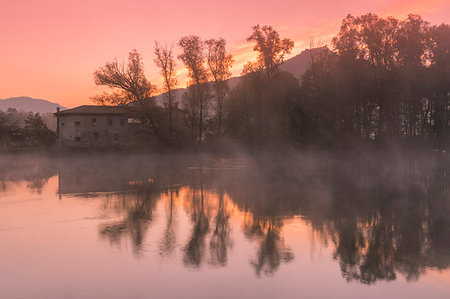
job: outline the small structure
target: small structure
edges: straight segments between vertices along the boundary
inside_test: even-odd
[[[136,124],[136,119],[132,117],[131,111],[125,107],[109,106],[83,105],[76,108],[60,111],[58,107],[55,115],[57,119],[57,135],[60,146],[98,146],[102,147],[120,145],[126,145],[130,143],[131,128],[130,124]]]

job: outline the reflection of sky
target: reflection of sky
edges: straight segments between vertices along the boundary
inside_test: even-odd
[[[70,1],[48,0],[35,1],[15,0],[2,0],[0,14],[0,35],[2,39],[0,50],[1,63],[0,82],[0,98],[26,95],[58,102],[69,107],[90,103],[89,97],[99,93],[100,89],[94,85],[92,73],[107,60],[126,58],[129,51],[135,47],[143,56],[147,74],[153,83],[160,84],[158,72],[153,63],[153,51],[154,41],[176,43],[182,35],[197,34],[203,38],[222,37],[227,40],[229,50],[235,57],[236,64],[232,75],[239,75],[243,63],[255,57],[245,39],[250,34],[251,26],[258,24],[270,24],[279,30],[282,36],[294,39],[296,44],[293,54],[297,54],[309,46],[310,37],[315,39],[317,45],[328,44],[331,36],[336,35],[341,20],[349,13],[356,15],[372,12],[385,16],[390,15],[402,18],[409,13],[417,13],[433,23],[448,22],[450,15],[450,0],[387,0],[375,1],[363,0],[327,1],[323,0],[311,1],[299,0],[269,1],[241,1],[233,0],[220,2],[203,0],[166,2],[160,1],[120,0]],[[184,88],[186,72],[180,70],[179,84]]]
[[[9,183],[0,195],[0,269],[2,296],[8,298],[18,295],[30,296],[34,298],[47,297],[133,297],[151,296],[157,298],[177,297],[216,298],[286,298],[292,295],[319,298],[348,298],[353,297],[376,298],[386,297],[409,298],[446,298],[450,290],[449,271],[430,270],[417,281],[409,283],[400,275],[391,283],[379,282],[370,288],[355,282],[347,283],[341,274],[338,262],[333,259],[333,244],[327,235],[311,229],[310,223],[297,216],[282,220],[280,233],[282,244],[295,256],[292,260],[282,264],[270,275],[256,275],[252,264],[256,259],[263,237],[255,235],[250,238],[244,233],[245,229],[253,220],[252,212],[241,210],[225,192],[223,198],[224,213],[229,215],[230,239],[226,267],[215,267],[210,263],[209,242],[211,232],[206,236],[204,255],[199,267],[187,267],[183,263],[186,245],[191,237],[195,220],[194,213],[198,216],[201,212],[210,219],[210,229],[214,229],[214,219],[219,208],[219,194],[212,190],[203,190],[204,201],[202,206],[200,190],[193,193],[191,187],[183,187],[177,192],[172,192],[172,214],[170,192],[165,192],[156,197],[152,212],[152,218],[145,233],[142,246],[137,255],[131,239],[127,234],[118,243],[110,244],[98,234],[104,226],[122,222],[130,217],[139,201],[133,196],[127,197],[123,194],[103,193],[96,197],[64,195],[59,200],[57,192],[58,181],[56,176],[50,178],[39,194],[26,182]],[[168,255],[161,254],[160,242],[166,230],[170,213],[174,217],[173,227],[176,236],[175,249]],[[263,221],[262,229],[266,233],[270,223]]]

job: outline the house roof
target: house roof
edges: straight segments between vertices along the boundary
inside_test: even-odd
[[[131,111],[125,107],[115,106],[111,106],[89,105],[83,105],[74,108],[61,111],[60,111],[54,114],[59,116],[63,115],[82,114],[86,114],[91,115],[96,114],[94,115],[103,114],[130,114]]]

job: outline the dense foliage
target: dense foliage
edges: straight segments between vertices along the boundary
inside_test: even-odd
[[[309,136],[333,138],[358,137],[373,139],[406,137],[415,138],[419,137],[437,142],[443,145],[449,139],[450,75],[450,25],[433,26],[422,20],[420,16],[412,15],[402,21],[392,18],[381,18],[370,13],[359,17],[347,16],[343,21],[340,32],[333,40],[333,51],[324,48],[317,56],[310,68],[303,76],[300,97],[297,105],[304,119],[299,121],[303,129],[307,129]]]
[[[349,15],[343,20],[339,33],[332,39],[332,48],[325,47],[309,50],[311,63],[300,82],[291,74],[281,70],[279,66],[295,45],[291,39],[281,37],[271,26],[254,26],[247,41],[255,43],[254,50],[258,53],[256,61],[246,63],[239,83],[230,91],[226,80],[230,77],[233,58],[225,51],[226,42],[222,39],[203,40],[195,35],[183,37],[178,44],[182,53],[178,56],[188,71],[189,85],[182,97],[181,103],[174,120],[173,111],[173,83],[163,87],[170,99],[163,108],[154,106],[151,85],[145,77],[141,59],[137,64],[131,59],[128,66],[119,66],[116,62],[107,64],[95,73],[96,83],[121,90],[113,96],[102,96],[100,103],[135,105],[137,101],[146,109],[145,114],[159,140],[171,144],[201,143],[224,138],[232,139],[247,144],[259,145],[268,144],[304,144],[319,143],[328,145],[358,140],[379,141],[419,140],[429,142],[441,147],[448,147],[449,133],[450,83],[450,26],[446,24],[432,26],[418,15],[409,15],[404,21],[389,17],[385,19],[371,13],[356,17]],[[158,66],[162,71],[163,76],[170,73],[170,80],[176,81],[175,62],[171,49],[165,48],[165,57],[157,44],[156,51],[166,58]],[[137,90],[145,89],[147,93],[132,97],[127,84],[120,85],[129,81],[135,83]],[[110,74],[106,70],[127,70]],[[134,49],[130,57],[140,57]],[[140,81],[129,78],[140,77]]]
[[[55,132],[49,129],[48,126],[54,119],[53,115],[41,115],[38,113],[29,113],[17,111],[16,109],[9,108],[6,112],[0,111],[0,147],[12,147],[35,146],[50,146],[55,143],[56,137]]]

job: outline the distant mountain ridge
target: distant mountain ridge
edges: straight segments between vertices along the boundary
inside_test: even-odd
[[[23,97],[12,97],[5,99],[0,99],[0,110],[5,111],[9,108],[13,108],[19,111],[38,113],[42,114],[56,112],[58,106],[61,110],[68,109],[60,105],[60,104],[41,99],[36,99],[29,97],[21,96]]]
[[[281,70],[289,72],[295,76],[300,81],[302,76],[310,66],[312,61],[313,56],[317,57],[322,51],[327,51],[323,48],[314,48],[312,49],[307,49],[303,51],[299,54],[283,62],[280,66]]]
[[[38,113],[42,114],[45,113],[55,113],[58,106],[62,110],[68,109],[60,105],[60,104],[41,99],[36,99],[29,97],[21,96],[23,97],[13,97],[5,99],[0,99],[0,110],[5,111],[9,108],[14,108],[19,111]],[[301,77],[311,64],[312,56],[322,49],[318,48],[316,49],[308,49],[303,51],[299,54],[285,61],[280,65],[280,69],[292,73],[300,81]],[[186,88],[179,88],[174,90],[175,97],[174,102],[181,106],[181,101],[183,93],[186,91]],[[226,80],[231,90],[240,82],[241,77],[234,77]],[[158,105],[162,105],[164,94],[155,96],[155,100]]]
[[[290,73],[300,81],[302,76],[311,64],[312,56],[317,55],[324,48],[316,48],[312,49],[308,49],[303,51],[299,54],[285,61],[280,65],[280,69]],[[180,106],[183,93],[186,91],[186,88],[178,88],[173,91],[175,95],[174,102]],[[242,77],[233,77],[227,80],[230,89],[233,89],[240,81]],[[162,105],[165,93],[155,96],[155,100],[158,105]]]

